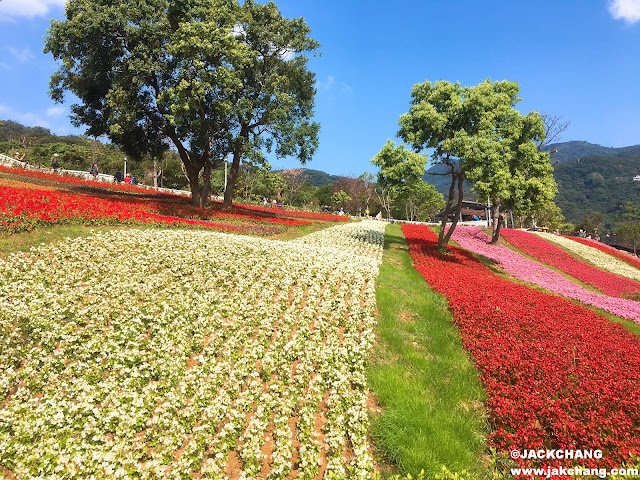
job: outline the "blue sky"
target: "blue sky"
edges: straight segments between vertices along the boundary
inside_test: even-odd
[[[320,147],[309,167],[335,174],[356,175],[375,170],[369,161],[389,138],[395,138],[398,116],[409,109],[411,85],[427,80],[459,81],[464,85],[474,85],[487,78],[518,81],[521,88],[520,112],[536,111],[561,116],[572,123],[561,140],[584,140],[615,148],[640,143],[640,0],[476,0],[362,1],[348,0],[277,0],[277,4],[287,17],[304,17],[313,32],[311,36],[322,44],[321,55],[311,60],[309,68],[317,74],[316,120],[321,123]],[[48,80],[56,67],[52,57],[42,53],[43,39],[51,18],[63,19],[64,0],[0,0],[0,119],[12,119],[28,125],[41,125],[58,134],[84,133],[70,125],[68,104],[57,105],[48,98]],[[295,167],[299,164],[292,159],[272,162],[275,168]]]

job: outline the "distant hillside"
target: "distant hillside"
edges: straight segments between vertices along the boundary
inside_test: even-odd
[[[580,223],[586,214],[599,213],[605,215],[605,224],[611,227],[620,210],[620,206],[630,200],[640,206],[640,182],[634,182],[633,177],[640,174],[640,145],[618,148],[605,147],[582,141],[572,141],[549,145],[546,150],[553,151],[552,161],[555,165],[554,174],[559,190],[555,200],[568,221],[574,223]],[[428,174],[446,172],[446,166],[436,165],[428,169],[423,177],[425,181],[433,184],[443,195],[447,196],[451,177]],[[465,198],[477,199],[471,184],[464,182]]]
[[[329,174],[323,171],[313,169],[303,168],[302,169],[307,176],[307,182],[311,185],[315,187],[322,187],[328,185],[332,185],[336,183],[339,179],[344,177],[336,175]]]
[[[566,142],[551,144],[543,150],[552,152],[552,161],[561,163],[584,157],[640,157],[640,145],[617,148],[603,146],[583,141],[571,141]]]
[[[634,156],[630,155],[611,157],[596,156],[590,157],[583,157],[560,163],[556,165],[554,174],[559,190],[556,199],[556,203],[562,210],[568,221],[579,222],[586,214],[599,212],[606,217],[607,223],[611,223],[616,215],[620,213],[620,205],[630,201],[640,206],[640,182],[633,181],[634,176],[640,175],[640,152]]]
[[[332,175],[319,170],[309,169],[304,168],[304,170],[308,177],[308,183],[313,186],[320,187],[331,184],[335,184],[341,177],[336,175]]]
[[[125,155],[120,149],[113,145],[91,138],[76,135],[68,136],[59,136],[51,133],[48,129],[41,127],[28,127],[11,120],[0,120],[0,152],[13,157],[17,152],[27,162],[32,165],[50,167],[53,154],[59,154],[59,165],[64,169],[89,171],[92,163],[97,162],[100,172],[104,173],[113,174],[117,171],[123,171]],[[161,165],[163,185],[172,188],[183,188],[188,184],[181,170],[179,159],[172,155],[167,155]],[[127,171],[137,176],[142,181],[152,182],[152,164],[150,159],[135,159],[127,156]]]

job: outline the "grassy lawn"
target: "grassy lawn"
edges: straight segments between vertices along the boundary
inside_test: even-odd
[[[429,479],[441,471],[443,465],[453,472],[467,471],[478,477],[485,476],[487,422],[483,405],[484,393],[478,379],[478,374],[463,347],[444,298],[431,290],[420,274],[414,269],[407,245],[399,225],[389,225],[386,230],[384,255],[376,290],[379,314],[378,339],[368,372],[369,386],[376,395],[381,411],[372,418],[372,431],[378,454],[391,466],[384,474],[395,473],[417,475],[423,468]]]

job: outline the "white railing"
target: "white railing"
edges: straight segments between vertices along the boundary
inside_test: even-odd
[[[93,175],[88,172],[83,171],[60,169],[55,170],[48,168],[41,168],[16,159],[0,153],[0,164],[14,167],[47,172],[50,173],[58,173],[62,175],[68,175],[95,181],[110,183],[116,183],[114,175],[102,174]],[[182,190],[150,186],[141,184],[137,184],[136,187],[144,188],[149,190],[187,196],[191,196],[191,192]]]

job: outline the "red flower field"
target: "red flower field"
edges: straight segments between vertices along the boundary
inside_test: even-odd
[[[437,250],[436,235],[425,226],[404,225],[402,229],[408,241],[415,267],[435,290],[446,296],[465,347],[474,359],[487,393],[487,404],[491,425],[490,444],[505,453],[512,449],[571,449],[602,450],[603,458],[583,461],[589,467],[618,467],[630,461],[632,455],[640,455],[640,340],[621,326],[562,297],[542,292],[497,276],[468,252],[452,246],[446,256]],[[521,465],[542,464],[534,460],[519,460]]]
[[[257,235],[274,235],[293,227],[307,225],[314,221],[327,222],[342,222],[350,219],[343,216],[234,204],[230,212],[222,210],[220,202],[214,202],[211,208],[194,207],[189,196],[165,192],[159,192],[141,187],[88,180],[47,171],[25,169],[0,166],[0,232],[13,233],[32,229],[40,225],[80,223],[84,224],[151,223],[160,223],[168,225],[189,225]]]
[[[308,224],[308,220],[335,222],[349,221],[349,217],[330,214],[270,208],[234,203],[234,213],[192,207],[190,197],[167,192],[160,192],[136,186],[103,182],[54,173],[50,171],[33,170],[0,165],[0,172],[4,172],[17,177],[26,177],[49,184],[83,188],[100,191],[111,197],[115,194],[128,194],[127,202],[136,201],[132,194],[140,194],[140,201],[149,202],[147,197],[152,196],[154,201],[167,205],[167,208],[176,210],[173,214],[179,216],[183,215],[202,218],[218,216],[232,216],[237,218],[242,216],[259,221],[268,221],[285,224],[291,226]],[[297,220],[300,223],[285,223]],[[222,202],[213,202],[218,205]]]
[[[579,260],[561,248],[548,242],[539,236],[521,230],[501,229],[502,238],[522,252],[542,262],[555,267],[579,280],[596,288],[610,296],[624,297],[627,293],[640,292],[640,283],[605,271]]]
[[[112,196],[105,198],[98,196],[82,195],[49,189],[18,188],[0,185],[0,232],[14,232],[28,230],[37,225],[80,223],[90,224],[139,223],[160,223],[168,225],[195,225],[200,227],[256,234],[274,234],[282,231],[288,226],[303,225],[309,222],[274,218],[263,218],[246,214],[223,213],[174,203],[156,202],[135,197],[123,199]],[[215,218],[215,222],[209,221],[208,218]]]

